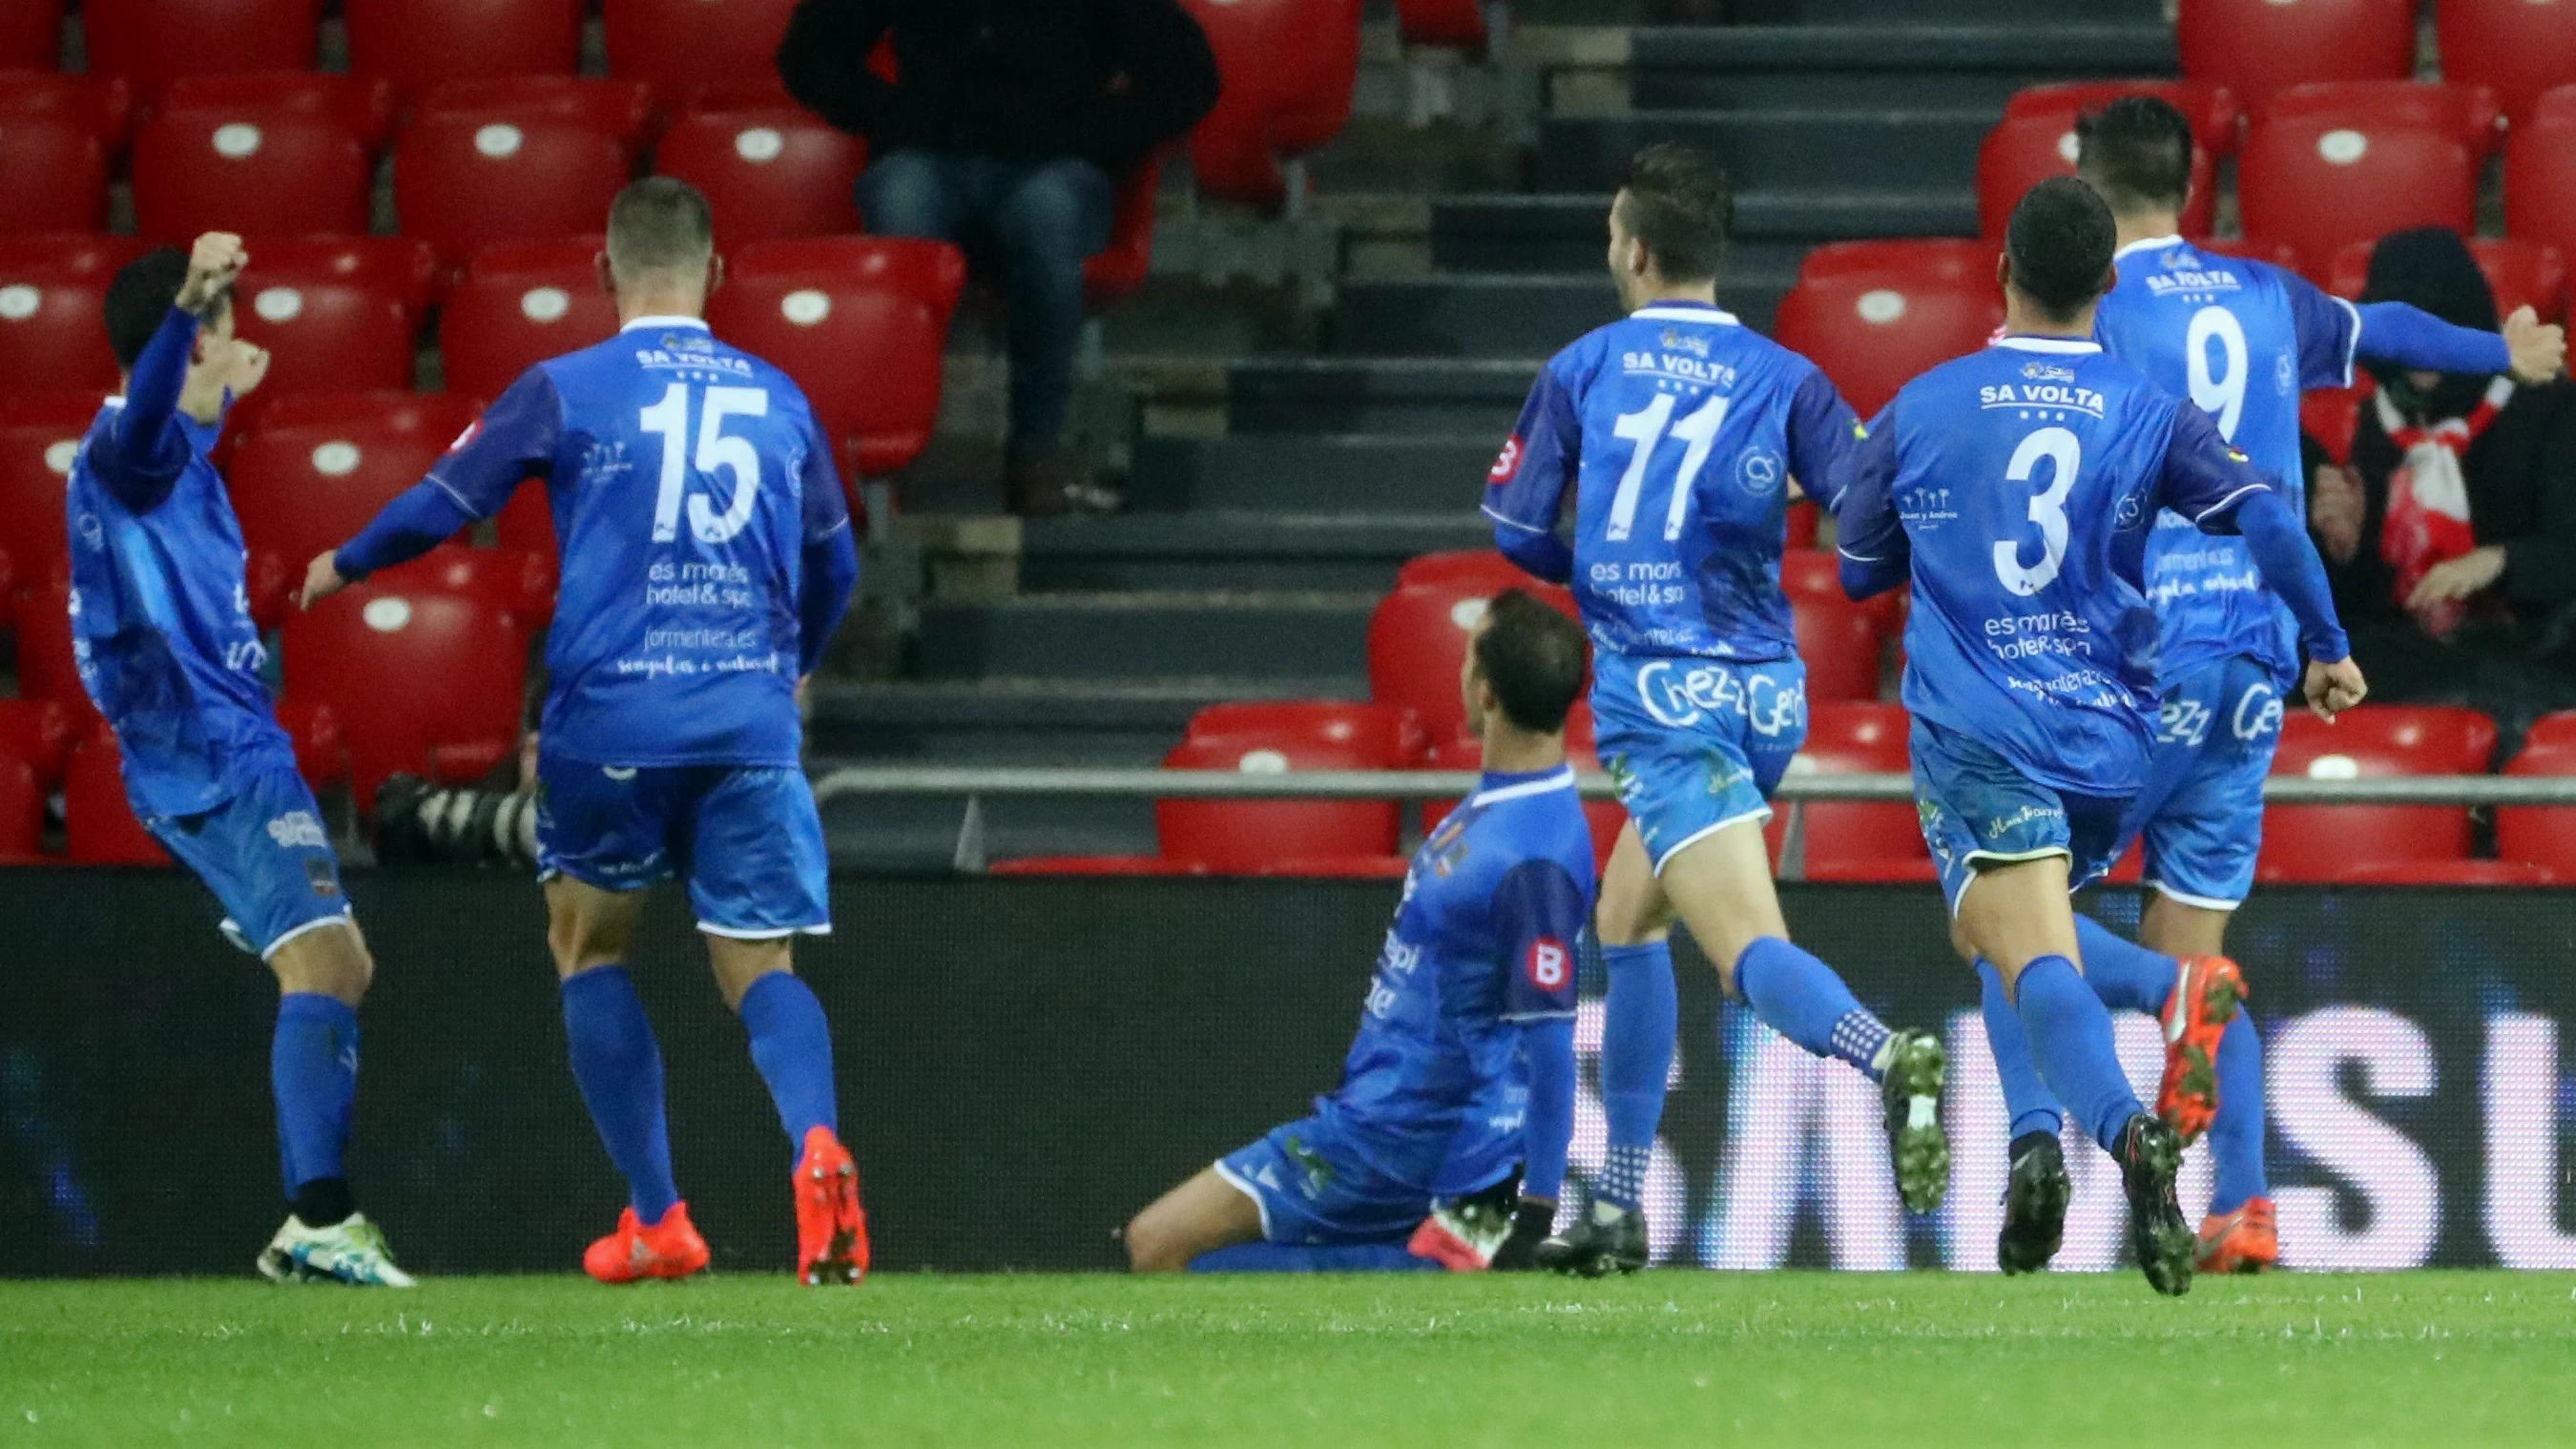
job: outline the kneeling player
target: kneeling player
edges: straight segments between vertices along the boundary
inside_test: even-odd
[[[343,1168],[359,1063],[357,1011],[374,966],[350,912],[316,807],[259,672],[266,655],[246,601],[244,543],[222,478],[210,458],[231,402],[259,385],[268,357],[232,335],[231,286],[248,259],[237,236],[210,232],[189,253],[157,250],[121,270],[105,298],[106,327],[126,378],[126,396],[108,401],[75,458],[67,490],[74,645],[83,684],[118,737],[131,807],[150,832],[212,890],[226,911],[225,935],[269,964],[282,989],[270,1063],[290,1215],[255,1264],[270,1279],[410,1287],[377,1229],[355,1210]]]
[[[1564,750],[1564,719],[1583,686],[1586,646],[1579,626],[1517,589],[1495,597],[1475,633],[1461,680],[1470,723],[1483,740],[1485,773],[1479,790],[1438,827],[1414,857],[1339,1088],[1316,1101],[1314,1115],[1278,1128],[1181,1184],[1136,1216],[1125,1232],[1132,1267],[1141,1272],[1205,1268],[1299,1270],[1407,1266],[1411,1254],[1466,1270],[1486,1265],[1511,1230],[1511,1185],[1526,1148],[1534,1178],[1560,1179],[1574,1103],[1575,938],[1590,910],[1596,885],[1590,836]]]

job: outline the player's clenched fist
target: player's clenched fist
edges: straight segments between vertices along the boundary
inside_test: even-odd
[[[2304,684],[2304,695],[2310,707],[2320,718],[2330,722],[2340,713],[2357,705],[2367,696],[2367,684],[2357,664],[2348,657],[2332,663],[2311,660],[2307,667]]]
[[[247,263],[248,258],[241,237],[233,233],[209,232],[198,237],[192,248],[188,273],[176,299],[176,306],[189,313],[202,315],[215,300],[223,295]]]
[[[2534,308],[2527,305],[2518,308],[2503,321],[2500,330],[2508,345],[2512,372],[2523,381],[2537,383],[2548,381],[2559,372],[2564,363],[2565,339],[2564,328],[2539,322]]]
[[[317,602],[345,588],[348,581],[336,570],[336,552],[327,551],[313,558],[308,567],[307,576],[298,594],[299,607],[308,610]]]

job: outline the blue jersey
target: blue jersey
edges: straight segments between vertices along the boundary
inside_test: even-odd
[[[2307,389],[2350,385],[2360,329],[2359,312],[2295,275],[2258,261],[2207,254],[2171,237],[2138,241],[2118,252],[2118,285],[2099,304],[2095,333],[2108,352],[2177,397],[2188,398],[2212,415],[2221,436],[2277,480],[2293,505],[2304,500],[2300,402]],[[2238,654],[2257,659],[2285,678],[2297,665],[2295,622],[2262,577],[2240,539],[2204,536],[2184,517],[2167,511],[2149,541],[2147,583],[2161,622],[2161,676],[2177,680],[2206,665]]]
[[[292,763],[292,745],[275,720],[273,700],[260,674],[266,655],[246,600],[246,547],[222,478],[209,459],[220,431],[174,411],[196,332],[195,319],[174,310],[135,367],[134,403],[110,398],[75,455],[67,486],[73,646],[82,684],[118,736],[129,793],[143,814],[179,817],[201,814],[233,798],[251,761]]]
[[[526,477],[545,480],[561,552],[561,585],[547,651],[550,691],[542,722],[544,749],[564,757],[615,766],[798,765],[802,727],[794,697],[801,655],[804,546],[850,527],[828,446],[798,386],[774,366],[715,339],[696,318],[638,318],[607,342],[539,364],[514,383],[426,479],[474,520],[494,515]]]
[[[1571,584],[1595,646],[1625,654],[1706,657],[1756,662],[1793,657],[1796,639],[1778,575],[1793,477],[1810,487],[1841,475],[1860,434],[1857,420],[1813,363],[1748,330],[1714,305],[1659,302],[1576,340],[1542,369],[1489,484],[1484,510],[1502,533],[1553,538],[1566,486],[1577,489]]]
[[[1413,857],[1339,1088],[1316,1101],[1316,1117],[1341,1130],[1384,1175],[1434,1191],[1488,1184],[1520,1160],[1529,1091],[1520,1024],[1572,1016],[1576,1005],[1575,942],[1596,894],[1592,843],[1570,767],[1533,776],[1487,776],[1482,789],[1443,821]]]
[[[1916,377],[1873,425],[1839,514],[1845,558],[1867,570],[1891,571],[1909,559],[1913,591],[1902,698],[1911,713],[1992,747],[2033,781],[2095,797],[2134,794],[2141,785],[2157,697],[2157,624],[2143,587],[2144,554],[2157,510],[2170,507],[2206,531],[2231,529],[2235,508],[2273,485],[2220,439],[2208,414],[2184,405],[2089,340],[2014,336]]]

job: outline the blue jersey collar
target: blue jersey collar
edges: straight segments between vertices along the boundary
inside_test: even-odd
[[[1472,806],[1484,806],[1502,801],[1575,788],[1575,774],[1569,763],[1548,770],[1520,773],[1486,771],[1481,775],[1478,792],[1466,803]]]
[[[1993,340],[1992,346],[2042,353],[2065,354],[2094,354],[2104,350],[2097,341],[2064,337],[2049,337],[2014,335],[2006,335]]]
[[[685,328],[706,331],[709,325],[702,318],[679,316],[648,316],[636,318],[620,327],[621,332],[652,328],[656,329]]]

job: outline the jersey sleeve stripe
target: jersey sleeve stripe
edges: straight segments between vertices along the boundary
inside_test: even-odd
[[[1548,534],[1552,530],[1522,522],[1497,512],[1489,506],[1482,506],[1479,512],[1496,522],[1518,530],[1536,535]]]
[[[2350,323],[2348,339],[2343,358],[2341,386],[2348,387],[2353,385],[2359,345],[2364,325],[2363,318],[2356,305],[2347,299],[2329,294],[2331,300],[2349,315]]]
[[[2197,515],[2193,520],[2196,525],[2215,516],[2248,495],[2265,491],[2266,485],[2258,483],[2246,485],[2230,493]]]
[[[467,517],[479,522],[487,516],[480,511],[461,493],[443,479],[432,475],[429,480],[454,501]]]

